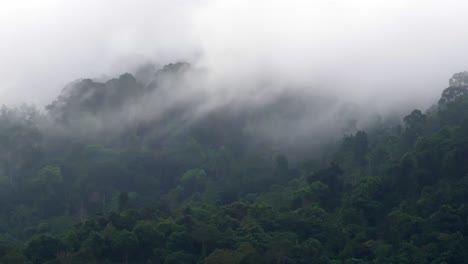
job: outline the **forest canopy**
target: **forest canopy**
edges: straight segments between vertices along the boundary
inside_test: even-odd
[[[285,92],[256,106],[235,102],[207,107],[206,94],[189,86],[191,80],[203,74],[186,63],[173,63],[165,66],[143,79],[128,73],[107,81],[84,79],[69,84],[44,110],[28,105],[0,108],[0,263],[165,263],[230,263],[234,264],[263,263],[337,263],[346,264],[371,263],[467,263],[468,249],[468,72],[456,73],[450,80],[439,101],[427,110],[416,109],[395,120],[378,118],[361,126],[359,112],[355,106],[337,101],[333,98],[315,97],[297,92]],[[330,122],[326,130],[306,130],[305,124],[321,118]],[[331,111],[339,120],[317,115]],[[189,88],[189,96],[179,97],[184,90]]]

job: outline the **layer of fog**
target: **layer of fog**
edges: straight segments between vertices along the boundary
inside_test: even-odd
[[[125,72],[134,72],[143,64],[150,62],[160,67],[170,62],[187,61],[203,72],[203,80],[195,79],[188,80],[179,93],[173,93],[170,100],[160,96],[146,98],[147,103],[127,106],[118,117],[108,118],[118,125],[124,120],[134,120],[136,115],[143,120],[154,119],[156,112],[162,113],[174,103],[195,99],[197,107],[185,119],[189,120],[202,116],[219,107],[241,101],[242,105],[261,106],[286,93],[306,94],[312,98],[334,98],[342,103],[335,107],[311,108],[309,118],[296,121],[294,136],[299,137],[303,134],[324,134],[342,125],[335,120],[347,121],[346,105],[359,106],[352,116],[362,114],[366,117],[393,112],[404,113],[413,108],[426,108],[435,101],[453,73],[468,69],[468,53],[463,52],[468,43],[466,31],[468,4],[456,0],[442,1],[431,0],[403,1],[365,0],[265,1],[229,0],[213,1],[205,0],[183,1],[116,0],[110,1],[74,0],[66,1],[52,0],[36,1],[18,0],[3,2],[0,11],[0,77],[0,103],[32,102],[42,106],[50,103],[67,83],[75,79],[92,77],[97,80],[107,80]],[[284,136],[291,124],[283,123],[284,131],[274,118],[254,130],[277,139],[288,140]],[[142,117],[143,113],[152,113],[150,118]]]

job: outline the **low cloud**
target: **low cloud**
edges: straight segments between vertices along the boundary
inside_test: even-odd
[[[353,114],[370,116],[406,111],[412,108],[425,108],[435,101],[453,73],[467,69],[468,53],[463,51],[468,44],[466,29],[468,4],[453,0],[406,1],[360,0],[270,1],[222,0],[218,1],[198,0],[189,1],[109,0],[98,1],[86,0],[59,1],[55,0],[34,1],[18,0],[3,2],[0,11],[0,58],[0,74],[2,81],[0,88],[0,103],[32,102],[42,106],[50,103],[70,81],[82,78],[91,78],[102,82],[130,71],[143,83],[151,80],[151,73],[170,62],[189,61],[197,71],[197,78],[186,81],[186,85],[168,101],[158,96],[145,98],[152,101],[143,106],[159,105],[159,108],[150,108],[151,115],[187,98],[197,98],[197,109],[190,114],[201,116],[224,105],[239,105],[259,108],[264,104],[272,103],[280,96],[295,94],[307,98],[331,98],[340,104],[318,108],[316,103],[305,111],[309,118],[297,122],[297,135],[310,133],[310,128],[323,127],[335,128],[334,120],[341,117],[348,106],[354,109]],[[267,130],[278,139],[285,133],[279,128],[272,134],[276,116],[263,120],[264,126],[251,129],[260,133]],[[138,110],[126,109],[129,119],[144,112]],[[145,74],[141,65],[155,65]]]

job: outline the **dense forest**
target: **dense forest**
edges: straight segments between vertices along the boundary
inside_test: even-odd
[[[293,93],[284,93],[260,105],[253,106],[239,102],[216,105],[204,110],[206,94],[200,92],[181,97],[189,81],[203,74],[185,63],[174,63],[152,71],[152,67],[103,82],[90,79],[79,80],[68,85],[57,98],[42,110],[32,106],[2,107],[0,114],[0,263],[68,263],[254,264],[269,263],[281,264],[332,263],[338,264],[391,263],[468,263],[468,72],[454,74],[438,102],[426,110],[415,110],[396,120],[379,119],[362,129],[357,125],[358,113],[349,105],[337,106],[333,98],[311,97]],[[331,106],[341,119],[328,126],[326,133],[295,128],[306,121],[320,118],[315,110]]]

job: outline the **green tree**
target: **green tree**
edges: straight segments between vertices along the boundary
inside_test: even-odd
[[[65,246],[62,241],[58,239],[48,235],[41,234],[34,237],[28,242],[24,250],[24,254],[28,257],[28,259],[35,263],[39,264],[44,263],[49,260],[55,259],[57,254],[62,251],[65,250]]]

